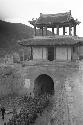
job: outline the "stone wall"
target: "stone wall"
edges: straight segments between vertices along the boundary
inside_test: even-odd
[[[36,62],[32,63],[34,62],[29,61],[27,62],[25,63],[27,64],[15,64],[7,66],[1,66],[0,69],[0,95],[4,95],[12,93],[12,92],[21,94],[32,93],[33,96],[34,92],[34,86],[35,88],[34,82],[36,78],[40,75],[45,74],[51,77],[54,83],[54,89],[56,92],[56,87],[60,84],[64,84],[65,79],[69,76],[68,75],[76,71],[77,69],[78,71],[78,68],[77,64],[64,62],[53,62],[47,61],[43,62],[45,61]]]
[[[54,82],[54,88],[56,91],[56,86],[57,88],[58,84],[63,84],[65,80],[68,76],[74,72],[78,71],[79,68],[78,63],[72,62],[53,62],[47,61],[43,62],[45,61],[32,62],[31,61],[27,62],[24,66],[23,69],[25,73],[24,74],[24,79],[28,79],[30,82],[29,90],[33,93],[34,86],[34,82],[36,78],[40,75],[45,74],[51,77]]]

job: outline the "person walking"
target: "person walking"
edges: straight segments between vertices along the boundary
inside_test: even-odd
[[[3,106],[1,109],[2,118],[4,121],[5,109]]]

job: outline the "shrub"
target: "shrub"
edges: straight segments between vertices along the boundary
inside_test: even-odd
[[[28,96],[26,100],[27,100],[25,103],[25,99],[26,97],[23,98],[24,102],[22,103],[24,103],[22,108],[21,109],[19,114],[17,115],[16,113],[16,116],[13,115],[12,119],[8,121],[10,122],[7,123],[7,125],[28,125],[35,122],[36,118],[38,117],[38,113],[40,113],[41,114],[45,108],[46,108],[49,103],[49,99],[47,95],[46,94],[35,98],[29,97]]]

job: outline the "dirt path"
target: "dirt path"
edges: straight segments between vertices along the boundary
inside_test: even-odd
[[[52,104],[48,106],[44,111],[42,115],[43,116],[39,116],[36,121],[34,125],[43,125],[41,124],[46,125],[68,125],[69,120],[68,117],[68,111],[66,98],[65,94],[64,89],[58,88],[60,89],[56,92],[58,93],[55,93],[53,97],[52,97],[50,101],[51,103]]]
[[[51,115],[50,117],[50,115],[52,110],[53,104],[52,102],[54,101],[52,100],[53,101],[50,100],[51,103],[49,104],[47,108],[43,111],[42,115],[38,114],[38,117],[35,122],[34,125],[43,125],[41,124],[45,125],[49,125],[48,124],[50,120]]]

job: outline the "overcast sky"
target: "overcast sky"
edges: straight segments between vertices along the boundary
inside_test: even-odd
[[[76,19],[77,18],[80,22],[81,20],[81,24],[77,27],[77,35],[82,36],[83,38],[83,32],[82,34],[83,26],[83,0],[0,0],[0,18],[4,20],[15,22],[19,22],[24,23],[28,25],[29,25],[28,21],[31,20],[33,19],[31,18],[37,18],[41,15],[39,14],[42,13],[48,14],[46,13],[52,14],[68,12],[70,9],[71,11],[72,16]]]

